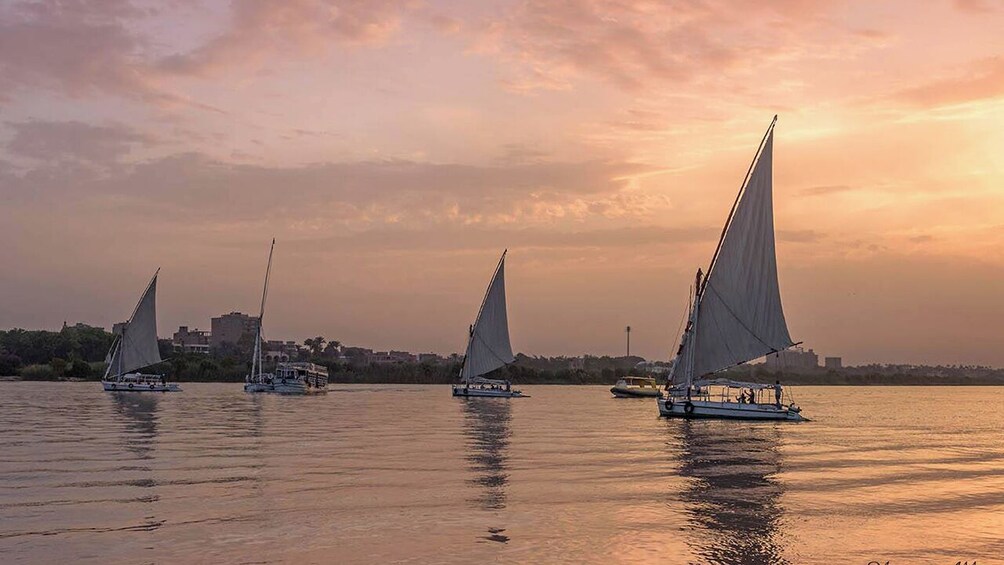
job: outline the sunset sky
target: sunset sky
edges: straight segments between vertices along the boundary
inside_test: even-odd
[[[5,0],[0,12],[0,327],[57,328],[65,320],[106,326],[127,317],[155,268],[160,267],[159,334],[167,337],[181,324],[209,329],[209,317],[231,311],[256,312],[270,239],[278,239],[265,337],[300,340],[317,334],[353,345],[446,353],[460,350],[500,252],[508,247],[507,286],[513,350],[539,355],[622,354],[625,325],[631,324],[633,353],[667,360],[676,341],[694,271],[707,267],[729,208],[771,116],[779,114],[774,145],[774,198],[781,291],[791,336],[822,355],[842,355],[847,363],[890,362],[1004,364],[1004,2],[972,0],[857,2],[797,0],[770,2],[587,0],[455,1],[317,0],[257,1]]]

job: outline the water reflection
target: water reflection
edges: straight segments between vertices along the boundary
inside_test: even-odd
[[[509,477],[507,463],[507,452],[510,441],[511,431],[510,425],[511,413],[510,401],[506,399],[474,399],[462,399],[467,443],[469,468],[474,474],[474,478],[469,481],[479,487],[479,495],[470,501],[478,508],[484,510],[497,511],[506,508]],[[483,539],[506,544],[509,540],[504,528],[491,528]]]
[[[778,564],[789,563],[783,556],[782,527],[783,509],[779,502],[785,487],[775,478],[780,469],[779,430],[777,424],[741,423],[722,421],[687,421],[678,422],[682,448],[679,453],[681,474],[691,479],[682,495],[690,527],[688,544],[703,562],[728,565]]]
[[[119,393],[111,393],[117,418],[126,424],[122,438],[125,449],[132,453],[140,460],[149,461],[154,459],[153,451],[158,432],[158,405],[159,399],[156,394],[142,393]],[[125,485],[147,489],[154,489],[158,484],[152,477],[152,469],[145,465],[124,471]],[[138,531],[156,531],[164,522],[151,513],[143,517],[142,522],[123,529]],[[155,494],[150,494],[134,499],[152,505],[147,507],[152,513],[154,503],[159,500],[159,496],[151,490]],[[136,477],[135,472],[141,472],[146,477]]]
[[[124,447],[141,459],[152,459],[152,451],[157,434],[158,420],[157,411],[159,398],[155,394],[118,392],[111,394],[118,419],[126,424],[128,433],[123,436]]]

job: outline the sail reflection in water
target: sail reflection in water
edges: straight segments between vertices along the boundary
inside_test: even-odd
[[[137,459],[145,463],[140,466],[132,466],[123,472],[123,484],[126,488],[139,487],[149,494],[135,497],[131,500],[148,503],[142,517],[137,516],[137,521],[128,527],[122,528],[125,532],[136,531],[155,531],[163,525],[165,521],[152,514],[160,498],[157,492],[157,482],[153,477],[154,470],[149,466],[155,458],[154,449],[158,433],[158,396],[154,393],[138,393],[116,392],[111,395],[117,419],[124,424],[124,432],[121,436],[124,448],[135,455]]]
[[[690,486],[682,493],[690,523],[688,543],[701,562],[730,565],[774,564],[789,563],[783,556],[782,529],[783,509],[779,501],[785,488],[775,477],[780,470],[779,431],[776,424],[750,424],[738,425],[734,422],[713,420],[701,421],[683,420],[677,431],[682,444],[679,453],[681,475],[690,479]]]
[[[506,454],[510,441],[511,431],[510,427],[511,411],[509,401],[505,399],[469,399],[464,401],[463,408],[465,416],[469,469],[475,473],[475,478],[471,482],[481,487],[480,495],[474,500],[480,508],[487,510],[502,509],[506,507],[506,489],[508,482],[508,475],[506,463]]]
[[[144,460],[153,458],[152,452],[158,431],[158,398],[156,393],[138,393],[116,392],[111,394],[116,415],[116,419],[123,423],[126,433],[121,436],[125,448],[136,455],[140,459]]]

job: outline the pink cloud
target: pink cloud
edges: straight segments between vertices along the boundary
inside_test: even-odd
[[[399,29],[400,13],[414,2],[393,0],[287,0],[280,2],[265,0],[243,0],[232,4],[230,27],[214,39],[190,52],[167,57],[158,63],[160,69],[174,73],[204,75],[228,66],[258,65],[271,56],[288,57],[292,55],[323,53],[333,45],[368,45],[382,43]]]
[[[106,163],[117,160],[130,152],[133,146],[150,143],[152,139],[120,124],[110,124],[98,126],[75,121],[66,122],[32,121],[6,124],[13,130],[13,136],[7,145],[7,151],[12,155],[47,161],[70,159],[95,163]]]
[[[934,107],[968,102],[977,100],[994,98],[1004,95],[1004,57],[999,56],[971,63],[967,71],[950,78],[943,78],[900,91],[892,96],[895,100],[922,107]]]
[[[475,52],[493,54],[512,67],[515,75],[505,80],[506,84],[518,90],[567,88],[568,81],[578,76],[595,77],[629,91],[649,88],[654,83],[681,83],[714,76],[718,73],[764,64],[765,58],[800,49],[798,45],[824,41],[818,28],[833,27],[825,14],[831,3],[794,1],[754,5],[743,2],[656,2],[645,0],[524,0],[503,16],[478,26],[472,39]],[[870,39],[885,37],[875,30],[867,30],[864,37]],[[846,36],[861,41],[862,32],[848,30]]]

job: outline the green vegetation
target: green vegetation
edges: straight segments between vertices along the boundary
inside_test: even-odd
[[[112,335],[100,328],[78,324],[74,326],[66,326],[57,332],[34,330],[13,329],[8,331],[0,331],[0,376],[19,375],[27,379],[37,380],[82,379],[91,378],[97,367],[103,372],[103,360],[114,339]]]
[[[59,332],[16,329],[0,332],[0,376],[18,376],[26,380],[100,380],[105,370],[104,358],[115,337],[101,328],[78,324],[64,327]],[[761,365],[747,365],[730,370],[724,375],[735,380],[770,383],[778,379],[787,385],[1004,385],[1004,370],[969,366],[870,365],[844,368],[838,371],[812,370],[801,372],[771,373]],[[341,346],[339,341],[318,336],[304,341],[304,347],[292,352],[292,361],[308,361],[328,367],[331,383],[447,384],[457,382],[460,362],[370,363],[361,349]],[[518,353],[514,363],[487,376],[520,384],[613,384],[619,377],[643,374],[636,366],[645,359],[638,357],[586,356],[582,358],[556,357],[533,357]],[[253,338],[249,334],[238,342],[214,349],[210,355],[174,352],[169,340],[160,340],[161,357],[166,361],[145,370],[181,382],[242,382],[249,372]]]

